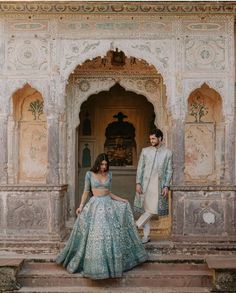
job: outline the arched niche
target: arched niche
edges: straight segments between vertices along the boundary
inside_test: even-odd
[[[218,92],[217,92],[204,83],[201,87],[194,90],[190,95],[188,99],[188,111],[186,116],[185,131],[185,180],[190,184],[209,184],[209,182],[219,184],[223,177],[224,163],[222,154],[224,150],[223,144],[224,134],[224,128],[222,110],[222,99]]]
[[[9,151],[8,162],[8,176],[10,183],[46,183],[47,165],[47,152],[48,148],[47,141],[47,123],[44,111],[44,100],[40,92],[39,92],[28,84],[14,93],[12,97],[12,112],[9,117],[8,138],[8,147]]]

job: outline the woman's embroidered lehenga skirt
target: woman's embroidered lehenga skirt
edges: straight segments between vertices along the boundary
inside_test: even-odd
[[[56,263],[62,263],[70,273],[80,272],[84,276],[93,279],[100,279],[121,277],[122,273],[147,260],[147,254],[141,242],[133,219],[133,215],[129,204],[117,201],[111,199],[111,196],[93,196],[85,206],[82,212],[76,220],[70,237],[61,253],[57,256]]]

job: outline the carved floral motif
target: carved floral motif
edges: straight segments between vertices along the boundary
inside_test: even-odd
[[[195,122],[201,122],[201,118],[204,116],[208,113],[208,110],[205,104],[203,99],[199,96],[197,96],[196,95],[195,100],[190,106],[190,112],[189,114],[195,118]]]
[[[40,119],[40,115],[42,115],[44,111],[43,110],[44,106],[44,102],[37,99],[38,100],[33,101],[30,103],[28,111],[32,112],[33,116],[34,116],[34,120],[38,120]]]
[[[192,37],[186,39],[185,44],[185,66],[187,70],[220,70],[222,71],[226,69],[226,63],[225,48],[226,46],[224,38],[220,37],[214,39],[210,38],[204,38],[198,39]]]
[[[7,68],[9,71],[18,70],[16,71],[23,70],[35,70],[44,72],[48,70],[48,41],[44,39],[41,40],[37,39],[31,40],[23,39],[15,39],[13,38],[8,41],[7,46],[7,53],[8,63]]]

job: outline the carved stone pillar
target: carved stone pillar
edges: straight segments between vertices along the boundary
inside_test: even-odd
[[[15,148],[14,146],[18,145],[15,140],[16,136],[16,132],[15,130],[17,126],[16,127],[16,123],[13,117],[14,116],[9,116],[8,123],[8,129],[7,127],[8,133],[7,143],[8,155],[7,169],[8,175],[8,184],[12,184],[17,183],[15,180],[15,167],[14,160],[15,156],[14,152]]]
[[[67,166],[66,147],[66,142],[67,138],[66,136],[67,132],[66,129],[67,127],[65,119],[65,115],[62,117],[61,118],[59,124],[59,170],[60,180],[60,184],[65,184],[66,182],[66,175],[67,169],[66,171]]]
[[[7,116],[5,115],[0,115],[0,184],[7,184]]]
[[[54,116],[49,116],[47,117],[48,137],[48,166],[47,183],[50,184],[59,184],[59,120],[57,115],[52,115]]]
[[[234,167],[235,161],[235,139],[234,126],[234,122],[232,121],[226,121],[225,126],[225,182],[227,185],[230,184],[234,184],[235,182],[235,165]]]
[[[184,180],[184,124],[182,120],[177,120],[177,119],[172,121],[172,141],[173,161],[173,167],[174,171],[172,180],[174,185],[176,185],[183,184]]]

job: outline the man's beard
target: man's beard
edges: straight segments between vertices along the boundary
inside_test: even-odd
[[[156,147],[160,145],[160,142],[153,144],[151,145],[155,147]]]

